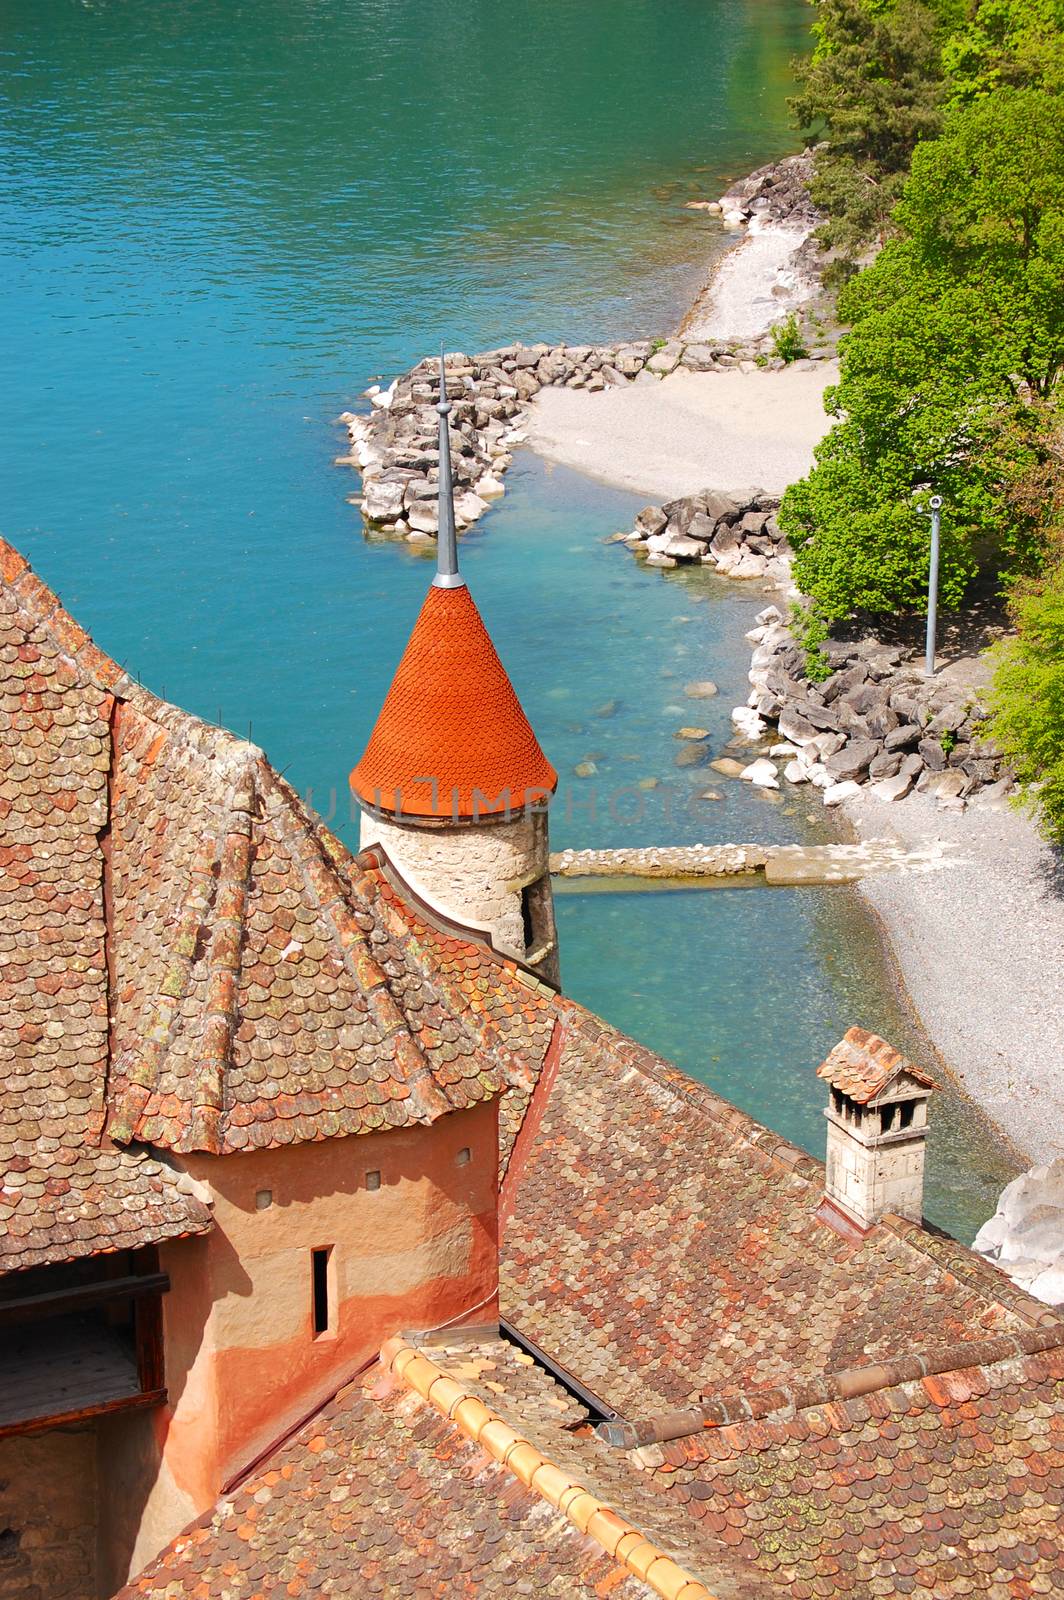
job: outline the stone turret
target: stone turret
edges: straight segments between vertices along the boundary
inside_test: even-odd
[[[817,1071],[830,1084],[830,1102],[824,1113],[827,1119],[826,1200],[864,1230],[888,1212],[916,1221],[922,1221],[924,1157],[927,1128],[927,1102],[936,1083],[925,1071],[910,1062],[879,1037],[852,1027]]]
[[[429,907],[470,929],[487,934],[499,949],[518,958],[552,983],[558,980],[557,940],[549,872],[547,806],[558,776],[542,751],[458,567],[450,460],[446,379],[441,358],[439,521],[437,570],[367,746],[349,781],[362,810],[361,845],[379,844],[402,877]]]

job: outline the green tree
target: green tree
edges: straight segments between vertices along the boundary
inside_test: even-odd
[[[917,607],[925,594],[929,535],[924,508],[932,491],[946,497],[941,577],[943,606],[956,606],[979,570],[1011,575],[1038,570],[1047,534],[1046,498],[1033,491],[1018,503],[1010,492],[1014,482],[1035,485],[1055,446],[1060,375],[1064,364],[1064,125],[1056,98],[1043,91],[1010,89],[951,112],[943,138],[920,145],[894,216],[900,233],[842,293],[839,314],[854,327],[843,343],[841,381],[825,398],[838,423],[819,446],[812,473],[786,492],[780,518],[796,549],[795,580],[832,620],[858,609],[880,612]]]
[[[818,153],[812,198],[828,217],[820,235],[824,243],[852,255],[884,231],[917,142],[940,132],[944,95],[941,53],[950,25],[962,17],[962,6],[939,0],[817,0],[812,57],[796,64],[799,89],[790,106],[803,133],[828,141]]]
[[[999,647],[991,703],[991,728],[996,739],[1025,789],[1021,800],[1037,813],[1045,836],[1064,846],[1064,560],[1057,563],[1041,585],[1025,588],[1014,599],[1013,612],[1018,631],[1015,637]]]
[[[963,103],[1005,87],[1045,87],[1059,93],[1064,86],[1064,0],[980,0],[971,17],[948,38],[943,47],[942,62],[951,103]]]

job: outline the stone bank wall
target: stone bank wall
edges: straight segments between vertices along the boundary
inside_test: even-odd
[[[96,1567],[96,1433],[91,1426],[8,1438],[0,1441],[0,1600],[97,1600]]]

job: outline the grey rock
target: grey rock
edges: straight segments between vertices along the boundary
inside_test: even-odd
[[[661,509],[668,519],[670,525],[679,532],[686,533],[693,519],[702,512],[702,508],[695,496],[686,496],[664,503]]]
[[[925,764],[930,771],[937,772],[944,770],[947,764],[947,758],[938,738],[925,737],[920,740],[918,747],[919,752]]]
[[[685,742],[677,752],[674,758],[674,765],[680,768],[686,768],[699,767],[708,763],[711,753],[709,746],[706,742]]]
[[[799,746],[804,746],[813,742],[818,737],[818,730],[792,706],[785,706],[779,717],[778,723],[779,731],[783,738]]]
[[[936,714],[927,725],[928,735],[939,736],[947,732],[956,732],[962,725],[966,718],[967,712],[965,707],[959,704],[952,704],[945,707]]]
[[[698,511],[691,520],[686,531],[688,538],[700,540],[704,544],[708,544],[714,536],[715,521],[704,512]]]
[[[872,781],[893,777],[899,773],[903,758],[901,751],[888,752],[884,751],[874,758],[869,767],[869,776]]]
[[[632,377],[642,372],[647,352],[646,346],[631,344],[618,349],[612,365],[622,374]]]
[[[635,520],[635,529],[647,537],[660,533],[667,525],[669,519],[662,508],[654,506],[648,506],[639,512]]]
[[[364,517],[371,522],[396,520],[402,514],[404,506],[405,480],[384,482],[379,479],[368,479],[364,484],[361,510]]]
[[[857,662],[841,671],[837,672],[820,687],[825,703],[831,703],[840,696],[848,696],[868,679],[868,668],[865,662]]]
[[[738,503],[730,496],[720,491],[714,490],[705,490],[699,497],[706,514],[719,523],[720,519],[737,517],[740,509]]]
[[[681,364],[693,371],[700,372],[713,370],[715,363],[715,353],[711,346],[699,344],[685,346],[681,360]]]
[[[859,715],[867,716],[872,712],[889,706],[889,691],[879,683],[872,681],[865,681],[847,692],[845,698],[850,707]]]
[[[800,702],[795,708],[805,720],[821,731],[840,732],[840,718],[836,708],[820,704],[810,697]]]
[[[921,729],[912,723],[902,723],[886,734],[884,742],[885,748],[889,751],[906,749],[916,744],[921,736]]]
[[[981,799],[990,804],[1000,803],[1015,789],[1015,781],[1011,775],[1006,775],[988,786],[981,792]]]
[[[854,740],[828,758],[825,764],[829,772],[839,782],[856,779],[866,773],[879,750],[879,746],[873,741],[863,740]]]
[[[739,551],[742,546],[741,536],[734,527],[726,524],[718,527],[710,544],[710,552],[718,558]]]
[[[893,776],[875,782],[872,786],[871,792],[884,801],[895,802],[904,798],[910,793],[914,782],[912,774],[899,773]]]
[[[648,370],[658,373],[663,376],[673,372],[680,363],[683,352],[683,345],[675,341],[668,341],[663,347],[651,354],[646,364]]]

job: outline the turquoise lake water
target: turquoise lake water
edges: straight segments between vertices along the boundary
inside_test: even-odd
[[[784,100],[810,15],[803,0],[549,0],[510,9],[478,0],[277,0],[252,5],[235,0],[3,0],[0,42],[0,230],[3,241],[2,527],[103,645],[156,691],[253,739],[353,844],[345,776],[364,743],[430,576],[424,559],[399,546],[367,542],[347,498],[358,479],[331,463],[343,440],[333,421],[367,386],[438,347],[475,349],[510,340],[639,336],[672,327],[722,241],[714,223],[682,205],[792,147]],[[520,455],[506,497],[463,544],[463,568],[562,784],[551,824],[555,846],[816,837],[823,818],[801,794],[775,806],[743,785],[714,780],[723,801],[699,800],[714,775],[676,770],[676,727],[697,721],[725,744],[730,707],[745,698],[746,631],[763,598],[696,573],[651,574],[601,538],[629,523],[639,501]],[[559,904],[566,988],[790,1137],[823,1153],[822,1094],[812,1069],[852,1021],[919,1049],[883,971],[873,926],[850,893],[729,889],[664,895],[564,895]],[[928,1212],[969,1237],[1012,1168],[974,1109],[948,1093],[938,1098]],[[682,683],[707,676],[721,684],[717,700],[685,701]],[[594,779],[572,776],[590,758]]]

